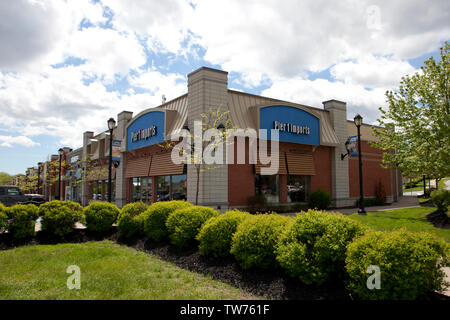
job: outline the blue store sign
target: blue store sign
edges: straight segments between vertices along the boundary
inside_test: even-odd
[[[133,150],[160,143],[164,141],[165,119],[165,113],[162,111],[153,111],[146,113],[136,119],[128,126],[127,131],[127,151]]]
[[[275,105],[273,106],[261,107],[259,113],[260,119],[260,129],[267,129],[268,139],[270,139],[270,130],[272,129],[279,130],[279,141],[298,143],[303,144],[316,145],[320,145],[319,123],[319,119],[315,116],[301,109],[295,107],[279,105]]]

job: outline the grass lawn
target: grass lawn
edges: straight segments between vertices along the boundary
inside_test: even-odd
[[[162,261],[154,256],[123,246],[118,245],[110,241],[76,244],[40,245],[26,246],[10,250],[0,251],[0,300],[11,299],[136,299],[259,299],[257,297],[205,276],[182,269],[170,263]],[[81,272],[81,288],[70,290],[66,287],[67,278],[72,275],[65,272],[69,265],[77,265]]]
[[[384,211],[367,212],[367,216],[362,216],[355,213],[348,215],[353,219],[358,220],[370,227],[377,230],[391,230],[403,227],[411,231],[424,231],[432,233],[450,242],[450,229],[442,229],[434,227],[426,218],[426,215],[436,210],[436,207],[414,207],[416,208],[396,209]]]
[[[421,181],[418,185],[417,187],[411,188],[405,188],[405,186],[403,186],[403,190],[404,192],[415,191],[423,191],[423,181]],[[450,179],[449,177],[448,177],[441,179],[438,183],[438,188],[441,189],[442,189],[446,186],[445,181]],[[430,179],[427,179],[426,180],[426,189],[428,189]],[[430,180],[434,181],[434,179],[432,179]]]

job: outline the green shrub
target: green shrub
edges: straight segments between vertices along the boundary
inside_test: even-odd
[[[365,229],[361,223],[340,214],[321,211],[308,210],[308,212],[299,214],[294,223],[284,232],[279,241],[276,252],[277,256],[276,258],[280,265],[292,276],[298,278],[305,284],[321,284],[327,281],[337,279],[341,280],[345,274],[345,269],[346,247],[353,239],[363,234]]]
[[[430,197],[432,192],[438,190],[434,187],[430,187],[432,188],[426,188],[424,195],[426,197]]]
[[[25,205],[14,205],[8,208],[7,209],[7,215],[9,219],[12,219],[8,227],[9,232],[13,235],[14,238],[22,238],[31,237],[35,235],[35,223],[38,216],[38,207],[32,204]]]
[[[143,215],[144,227],[144,232],[146,236],[155,241],[160,241],[164,239],[168,236],[168,230],[167,232],[166,222],[170,214],[179,209],[193,206],[189,202],[177,200],[172,201],[160,202],[153,203]]]
[[[209,207],[195,206],[185,208],[179,209],[171,213],[166,221],[166,225],[169,235],[170,242],[179,247],[187,247],[194,241],[202,226],[207,220],[220,214],[215,210]]]
[[[196,238],[200,242],[199,246],[200,254],[205,255],[212,255],[216,257],[228,256],[230,252],[232,236],[236,231],[238,224],[242,222],[246,218],[250,216],[250,213],[234,210],[233,210],[212,218],[210,219],[204,224]]]
[[[440,189],[442,190],[436,190],[432,192],[431,191],[431,196],[433,204],[437,207],[440,212],[442,212],[446,213],[448,209],[448,206],[450,206],[450,190]]]
[[[6,212],[6,208],[1,202],[0,204],[0,232],[7,229],[8,223],[8,217]]]
[[[39,207],[39,214],[42,218],[41,225],[42,223],[42,230],[58,236],[63,237],[72,232],[76,222],[84,223],[84,218],[83,209],[80,204],[74,202],[68,201],[53,200],[53,201],[42,204]]]
[[[435,291],[442,291],[445,287],[445,274],[441,267],[450,266],[448,246],[445,241],[435,238],[430,233],[415,233],[404,230],[398,230],[389,232],[371,232],[356,240],[347,247],[346,269],[350,278],[348,288],[362,299],[415,299],[422,294]],[[368,276],[367,270],[370,265],[378,266],[380,271],[380,289],[375,288],[371,290],[367,288]]]
[[[149,205],[141,201],[137,201],[139,202],[134,202],[126,204],[120,211],[120,213],[118,217],[118,221],[120,219],[123,214],[127,214],[133,217],[137,216],[146,211],[149,207]]]
[[[313,209],[324,210],[325,210],[330,206],[332,199],[331,195],[327,191],[318,189],[320,190],[318,190],[310,194],[309,201],[309,207]]]
[[[112,228],[112,224],[115,222],[120,211],[114,204],[106,202],[96,202],[94,201],[84,208],[84,213],[86,222],[86,226],[88,230],[96,232],[101,232],[106,231]]]
[[[119,237],[124,238],[130,238],[136,235],[139,235],[143,233],[143,213],[150,207],[141,201],[140,202],[130,203],[123,207],[119,216],[117,225],[119,233]]]
[[[276,264],[275,255],[274,251],[278,240],[282,232],[294,219],[274,214],[264,214],[251,216],[247,218],[239,224],[235,233],[232,238],[231,248],[230,252],[240,263],[244,269],[248,269],[252,267],[268,268]]]

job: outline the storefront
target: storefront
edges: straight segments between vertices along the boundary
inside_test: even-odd
[[[334,100],[325,101],[322,108],[312,107],[290,102],[229,90],[227,72],[208,68],[201,68],[188,75],[188,93],[154,108],[147,109],[133,117],[131,112],[124,111],[118,115],[117,127],[114,131],[114,139],[121,140],[120,159],[114,172],[115,199],[119,207],[131,202],[142,201],[148,203],[160,201],[185,199],[193,203],[220,208],[245,207],[256,197],[263,197],[266,203],[283,205],[307,202],[310,194],[319,189],[329,192],[332,196],[334,207],[353,206],[359,195],[354,192],[358,187],[358,176],[355,166],[357,159],[349,157],[341,160],[341,155],[346,153],[345,143],[349,136],[354,135],[354,125],[347,120],[347,107],[345,102]],[[233,128],[255,131],[257,139],[247,136],[243,140],[237,137],[224,147],[226,162],[218,165],[202,164],[200,175],[195,164],[189,163],[175,163],[171,156],[174,145],[168,143],[173,132],[184,129],[192,133],[195,129],[194,121],[199,120],[212,109],[216,111],[219,106],[226,119],[222,118],[219,124],[229,120]],[[376,139],[371,133],[371,126],[363,124],[362,131],[364,182],[365,197],[375,197],[375,185],[382,183],[385,189],[388,202],[392,202],[399,193],[398,178],[399,173],[380,168],[382,152],[369,146],[368,141]],[[99,178],[89,177],[89,197],[104,199],[108,176],[103,172]],[[274,172],[266,173],[271,164],[259,159],[260,151],[269,155],[279,164]],[[278,147],[272,151],[272,133],[278,135]],[[256,144],[257,156],[251,155],[250,141]],[[244,140],[244,156],[238,145]],[[84,134],[87,141],[94,136],[88,132]],[[96,166],[103,169],[106,163],[101,162]]]

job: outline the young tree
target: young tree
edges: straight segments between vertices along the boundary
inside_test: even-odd
[[[200,174],[207,170],[213,170],[222,166],[222,164],[211,166],[213,165],[207,165],[203,163],[204,157],[206,153],[214,152],[214,150],[221,146],[226,146],[233,143],[233,141],[230,142],[230,129],[234,129],[229,118],[229,111],[222,112],[221,106],[214,110],[210,108],[208,113],[203,113],[200,115],[202,119],[201,120],[202,132],[197,134],[189,130],[189,139],[192,143],[197,139],[201,140],[201,150],[197,151],[195,149],[195,145],[190,148],[185,148],[179,149],[188,164],[193,164],[196,172],[196,186],[195,205],[199,204],[198,203]],[[221,131],[219,131],[220,136],[218,140],[215,138],[211,141],[203,139],[203,134],[210,129],[217,129],[221,125]],[[173,141],[167,141],[159,145],[162,149],[171,150],[179,143]]]
[[[383,155],[383,163],[385,167],[398,167],[407,176],[411,177],[426,175],[438,180],[450,174],[450,95],[449,88],[450,66],[450,43],[446,42],[441,49],[441,61],[437,63],[432,57],[425,61],[425,65],[421,67],[421,71],[411,76],[403,76],[398,92],[387,91],[386,95],[388,106],[387,111],[380,107],[381,115],[378,120],[381,126],[386,126],[387,130],[374,129],[374,134],[381,140],[373,145],[385,151]]]

